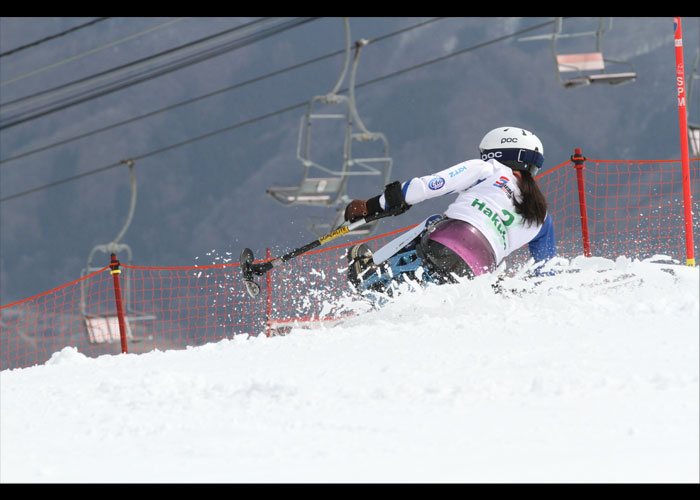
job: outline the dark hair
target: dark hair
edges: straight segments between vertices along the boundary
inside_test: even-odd
[[[520,170],[521,177],[518,183],[522,196],[522,201],[514,201],[516,212],[521,215],[527,224],[531,225],[536,222],[539,225],[543,224],[547,211],[547,203],[546,199],[529,171]]]

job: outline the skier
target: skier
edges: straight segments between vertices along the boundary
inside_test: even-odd
[[[533,178],[543,165],[543,146],[537,136],[526,130],[515,127],[499,127],[487,133],[479,144],[480,159],[468,160],[433,174],[387,185],[383,193],[367,200],[355,199],[348,204],[344,214],[345,220],[351,222],[362,217],[388,211],[403,213],[415,204],[442,195],[458,193],[457,198],[448,206],[443,215],[403,250],[413,250],[414,260],[428,275],[431,281],[438,283],[455,282],[454,276],[471,278],[494,271],[500,262],[510,254],[526,244],[536,263],[555,257],[556,247],[552,220],[547,211],[547,202]],[[356,286],[362,285],[366,277],[376,271],[375,276],[388,270],[386,261],[382,267],[374,264],[372,251],[365,242],[351,248],[348,254],[348,280]],[[391,270],[394,277],[401,272],[401,265]],[[372,289],[382,290],[382,282]],[[416,269],[410,266],[403,269]]]

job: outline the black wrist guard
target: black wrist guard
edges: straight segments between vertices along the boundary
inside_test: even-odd
[[[386,206],[386,210],[381,209],[380,200],[381,194],[367,200],[366,204],[368,215],[374,215],[381,212],[392,212],[393,215],[397,215],[403,213],[411,207],[405,201],[402,190],[401,184],[398,180],[385,187],[384,194]]]
[[[393,212],[395,216],[402,213],[410,208],[410,205],[406,203],[402,190],[401,182],[396,181],[389,184],[385,187],[384,193],[386,206],[386,211]]]
[[[367,200],[366,204],[368,215],[374,215],[379,213],[383,211],[380,205],[379,201],[380,195],[374,197]]]

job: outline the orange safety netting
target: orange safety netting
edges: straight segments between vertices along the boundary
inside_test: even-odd
[[[239,264],[183,267],[143,267],[122,265],[120,279],[129,352],[186,348],[240,335],[269,334],[271,323],[301,318],[332,318],[341,313],[332,306],[334,300],[350,292],[345,281],[346,251],[356,240],[328,248],[323,248],[300,256],[258,278],[263,292],[256,298],[249,297],[245,290]],[[583,176],[591,255],[612,258],[621,255],[636,258],[646,258],[658,254],[667,255],[684,264],[686,255],[681,172],[681,161],[633,162],[586,160]],[[120,333],[115,302],[113,279],[108,265],[103,269],[55,289],[19,302],[0,307],[0,369],[30,366],[45,362],[55,352],[71,345],[87,356],[120,353]],[[568,258],[584,254],[579,193],[573,162],[567,162],[539,176],[538,182],[548,201],[557,237],[558,254]],[[690,179],[694,215],[700,207],[700,170],[698,159],[691,161]],[[366,239],[375,250],[398,235],[403,230]],[[525,246],[508,259],[511,268],[528,260],[529,254]],[[692,233],[697,241],[700,223],[695,215]]]

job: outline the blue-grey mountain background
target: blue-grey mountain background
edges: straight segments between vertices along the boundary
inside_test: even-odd
[[[0,198],[163,149],[135,163],[138,197],[134,218],[121,241],[132,247],[134,266],[185,266],[221,263],[225,257],[235,260],[244,246],[261,256],[269,246],[275,255],[315,239],[307,227],[310,216],[332,221],[333,209],[279,205],[264,192],[270,185],[297,183],[303,170],[295,155],[302,107],[280,113],[275,112],[329,92],[338,79],[343,63],[342,54],[217,95],[0,165]],[[478,143],[485,132],[499,125],[519,126],[536,132],[545,144],[545,170],[567,161],[577,146],[590,158],[616,160],[659,160],[680,158],[672,17],[618,18],[601,42],[605,58],[633,63],[638,81],[617,87],[591,86],[567,91],[557,83],[550,41],[522,42],[512,37],[357,88],[357,111],[368,129],[388,137],[394,180],[427,174],[476,156]],[[0,203],[0,304],[12,303],[78,278],[94,245],[110,243],[123,226],[129,208],[130,190],[126,165]],[[345,48],[342,18],[320,18],[213,58],[46,116],[0,131],[0,159],[5,159]],[[252,21],[257,18],[196,18],[113,18],[0,58],[0,104],[89,76]],[[358,85],[548,21],[554,18],[479,18],[445,18],[368,45],[361,52],[357,75]],[[83,24],[92,18],[4,18],[0,18],[0,53]],[[433,19],[428,17],[351,17],[351,40],[372,39]],[[441,210],[448,200],[433,200],[380,224],[377,233],[410,225],[426,215]],[[698,17],[683,17],[686,73],[698,47]],[[167,26],[11,82],[4,82],[171,21]],[[380,192],[377,179],[349,186],[350,196],[366,198]],[[559,44],[563,52],[592,52],[595,39],[586,37]],[[565,21],[565,31],[595,30],[599,18],[577,18]],[[268,114],[272,116],[171,149],[167,147]],[[551,24],[522,36],[552,33]],[[40,103],[52,102],[69,94],[60,94]],[[13,113],[0,108],[2,120]]]

